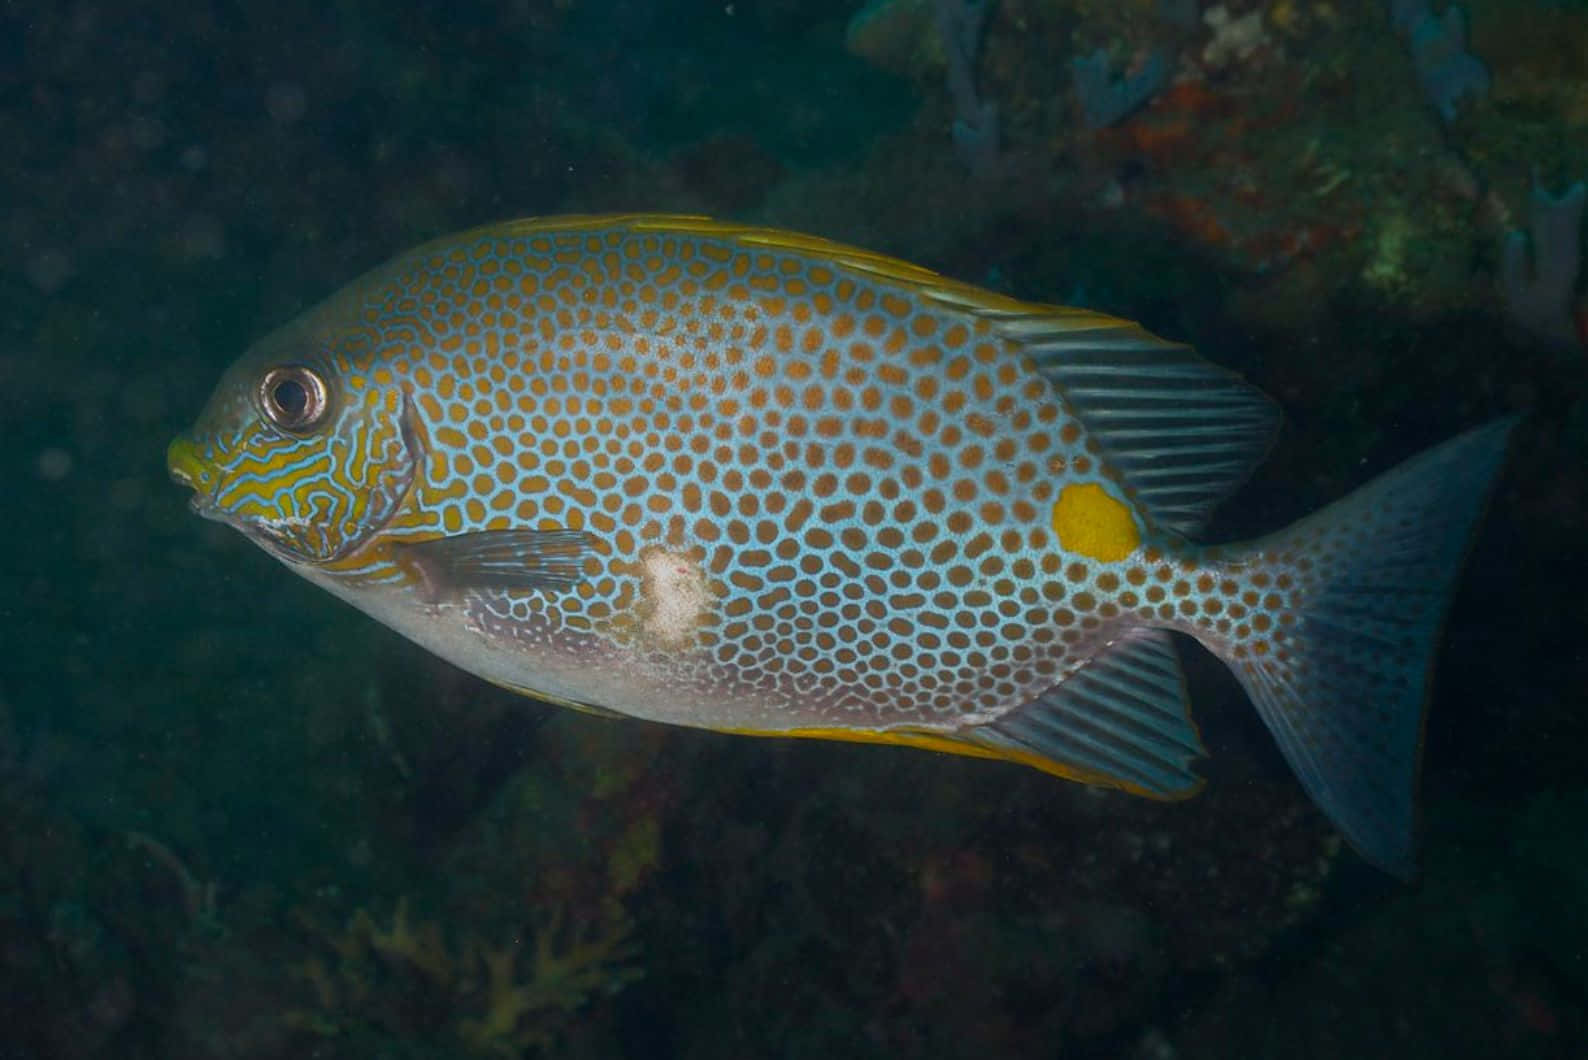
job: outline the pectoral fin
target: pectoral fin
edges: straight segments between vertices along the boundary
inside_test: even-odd
[[[593,552],[591,536],[579,530],[552,530],[508,529],[463,533],[421,542],[391,544],[392,555],[422,582],[432,600],[456,599],[469,589],[509,591],[562,591],[573,587],[585,577],[584,562]]]

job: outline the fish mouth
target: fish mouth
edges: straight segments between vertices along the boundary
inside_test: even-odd
[[[189,510],[200,517],[235,529],[285,562],[292,562],[296,559],[291,551],[261,528],[221,508],[213,497],[216,486],[212,467],[200,455],[197,445],[187,437],[177,437],[167,448],[167,469],[172,481],[194,491],[188,502]]]
[[[179,484],[195,490],[200,489],[200,483],[207,473],[207,466],[198,453],[197,448],[191,440],[179,436],[171,442],[167,450],[167,469],[172,479]]]
[[[194,491],[188,503],[189,509],[204,518],[223,522],[227,521],[221,513],[208,489],[210,474],[209,467],[199,454],[197,447],[192,441],[184,437],[178,437],[170,443],[167,452],[167,469],[172,481]]]

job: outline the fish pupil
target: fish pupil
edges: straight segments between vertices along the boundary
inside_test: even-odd
[[[299,422],[307,410],[309,400],[308,390],[298,381],[290,378],[279,381],[272,390],[272,400],[282,419],[291,422]]]

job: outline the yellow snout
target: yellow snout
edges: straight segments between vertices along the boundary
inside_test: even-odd
[[[179,437],[170,443],[167,452],[167,465],[170,476],[178,483],[196,490],[208,482],[209,469],[199,455],[196,446],[187,438]]]

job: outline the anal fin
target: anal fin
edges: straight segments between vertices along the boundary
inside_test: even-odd
[[[955,734],[988,754],[1017,761],[1066,778],[1120,789],[1142,796],[1168,800],[1186,798],[1198,792],[1204,782],[1190,770],[1191,761],[1207,755],[1189,713],[1184,680],[1170,634],[1161,630],[1140,630],[1113,645],[1056,686],[999,720]]]

